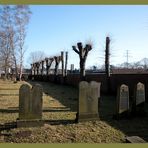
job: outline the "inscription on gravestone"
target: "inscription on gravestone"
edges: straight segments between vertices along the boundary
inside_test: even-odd
[[[129,110],[129,91],[128,86],[123,84],[124,85],[122,85],[118,88],[118,92],[117,101],[118,114],[120,114],[128,110]]]
[[[89,83],[85,81],[83,81],[79,83],[79,98],[78,115],[78,121],[88,120],[92,120],[97,119],[99,118],[98,109],[98,100],[100,97],[100,87],[101,83],[98,83],[94,81],[92,81]]]

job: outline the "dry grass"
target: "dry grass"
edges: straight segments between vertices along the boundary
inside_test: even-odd
[[[43,127],[37,128],[22,128],[12,129],[9,131],[2,131],[2,135],[0,137],[0,142],[27,143],[121,143],[125,142],[125,136],[134,134],[135,135],[142,133],[141,130],[147,133],[148,129],[147,124],[148,126],[148,121],[147,117],[145,118],[136,118],[124,120],[113,120],[112,117],[114,112],[115,104],[115,97],[101,96],[100,109],[99,113],[101,121],[96,121],[80,123],[71,123],[68,121],[74,121],[76,117],[78,96],[78,89],[68,86],[57,85],[51,83],[39,82],[43,87],[44,92],[43,97],[43,119],[46,123]],[[18,96],[12,96],[14,95],[7,96],[1,95],[4,94],[3,88],[11,94],[16,93],[21,85],[28,82],[19,82],[15,84],[11,82],[10,83],[6,82],[0,82],[0,119],[0,124],[11,122],[15,122],[18,117]],[[8,113],[2,110],[12,110],[12,112]],[[31,85],[35,84],[35,82],[30,82],[27,84]],[[17,88],[16,90],[12,90],[12,88]],[[11,89],[13,93],[9,91]],[[9,88],[9,90],[6,89]]]

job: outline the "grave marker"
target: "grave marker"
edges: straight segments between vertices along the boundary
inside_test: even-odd
[[[81,121],[94,120],[99,119],[98,108],[98,100],[100,97],[100,87],[101,83],[98,83],[94,81],[92,81],[89,83],[85,81],[81,81],[79,84],[79,103],[78,108],[77,121]]]
[[[129,89],[127,85],[123,84],[119,87],[118,86],[117,99],[117,114],[120,114],[125,112],[129,110]]]
[[[24,84],[20,87],[19,92],[19,119],[21,120],[22,119],[26,119],[27,120],[29,118],[30,110],[29,111],[30,105],[30,86],[26,84]]]
[[[145,106],[144,108],[145,104],[145,87],[143,83],[139,82],[140,83],[137,83],[134,89],[134,97],[133,101],[132,112],[133,116],[138,115],[141,117],[146,115],[145,108],[144,110]]]
[[[42,85],[37,84],[35,85],[34,85],[31,91],[31,97],[32,101],[31,99],[32,109],[32,115],[34,119],[42,119],[42,103],[43,89],[41,86]]]
[[[136,86],[136,105],[138,105],[145,102],[145,87],[143,83],[139,82]]]
[[[19,120],[17,120],[17,125],[18,127],[22,127],[37,126],[37,125],[39,126],[43,124],[42,120],[42,104],[43,88],[38,84],[33,85],[32,89],[31,90],[29,86],[30,85],[24,84],[20,87],[19,94]]]

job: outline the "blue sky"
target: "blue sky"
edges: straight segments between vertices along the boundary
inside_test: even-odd
[[[76,45],[79,41],[85,44],[90,41],[93,43],[93,49],[88,56],[86,67],[96,65],[100,65],[104,63],[104,58],[105,39],[108,34],[111,38],[111,64],[117,64],[121,63],[126,62],[126,51],[129,50],[129,62],[132,62],[140,60],[145,57],[148,58],[148,6],[138,6],[110,5],[89,5],[72,5],[74,6],[66,5],[30,5],[31,10],[32,14],[28,27],[27,32],[26,43],[27,51],[25,57],[25,66],[30,65],[28,59],[30,52],[36,51],[40,50],[45,52],[48,57],[60,54],[60,51],[69,51],[68,69],[70,66],[70,64],[74,64],[77,69],[79,66],[79,59],[77,54],[72,50],[71,46]]]

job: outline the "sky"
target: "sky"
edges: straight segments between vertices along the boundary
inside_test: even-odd
[[[27,51],[24,60],[25,66],[30,67],[30,63],[29,56],[31,52],[38,51],[42,51],[49,57],[60,55],[60,51],[68,51],[69,55],[68,60],[68,69],[70,68],[70,64],[74,64],[75,68],[79,68],[79,56],[72,50],[72,46],[77,44],[77,42],[81,42],[85,45],[87,43],[92,42],[93,48],[89,53],[86,62],[86,66],[87,68],[94,65],[96,66],[104,64],[104,60],[105,40],[108,35],[111,39],[110,51],[111,53],[110,60],[110,64],[113,65],[119,64],[127,61],[127,49],[128,51],[128,62],[135,62],[140,60],[143,58],[148,58],[148,6],[144,5],[107,5],[42,5],[30,5],[32,13],[27,29],[26,44]]]

